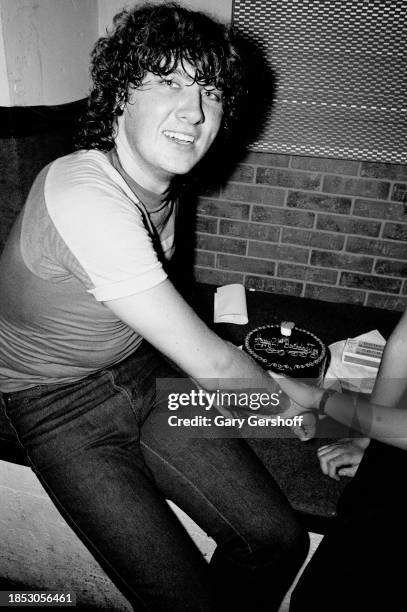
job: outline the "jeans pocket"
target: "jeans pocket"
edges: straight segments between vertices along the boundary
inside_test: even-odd
[[[34,388],[25,394],[12,394],[6,398],[6,413],[13,425],[33,465],[42,467],[65,460],[74,453],[78,453],[83,449],[105,443],[113,443],[126,437],[126,432],[136,430],[136,424],[133,411],[129,409],[130,401],[112,383],[110,375],[105,372],[101,372],[96,375],[69,385]]]

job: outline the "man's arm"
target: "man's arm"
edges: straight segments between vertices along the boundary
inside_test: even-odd
[[[168,279],[153,288],[137,294],[122,298],[106,301],[105,305],[117,316],[176,364],[202,387],[207,390],[242,388],[252,385],[269,393],[275,393],[278,387],[266,372],[245,353],[222,339],[206,326],[175,289]],[[284,404],[277,406],[273,409],[277,414],[289,407],[286,400]]]

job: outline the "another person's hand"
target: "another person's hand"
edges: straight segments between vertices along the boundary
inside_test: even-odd
[[[370,438],[345,438],[320,447],[317,452],[322,472],[327,475],[336,480],[340,480],[341,476],[353,477],[356,473],[365,451],[370,442]]]

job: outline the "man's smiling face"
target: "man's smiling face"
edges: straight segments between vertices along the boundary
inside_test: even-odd
[[[143,187],[158,193],[166,191],[173,176],[187,173],[201,160],[213,142],[218,132],[222,121],[223,111],[222,92],[210,85],[200,85],[194,81],[195,69],[186,62],[184,68],[180,66],[169,75],[160,76],[147,72],[140,87],[132,90],[119,123],[120,136],[125,138],[131,151],[133,176]]]

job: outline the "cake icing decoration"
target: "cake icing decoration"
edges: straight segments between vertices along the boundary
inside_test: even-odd
[[[294,323],[285,321],[278,325],[265,325],[254,329],[246,336],[244,346],[246,351],[267,369],[271,369],[293,375],[296,371],[298,375],[306,377],[322,372],[326,354],[326,348],[323,342],[316,336],[312,332],[296,327]],[[284,335],[282,328],[289,331],[291,335]]]

